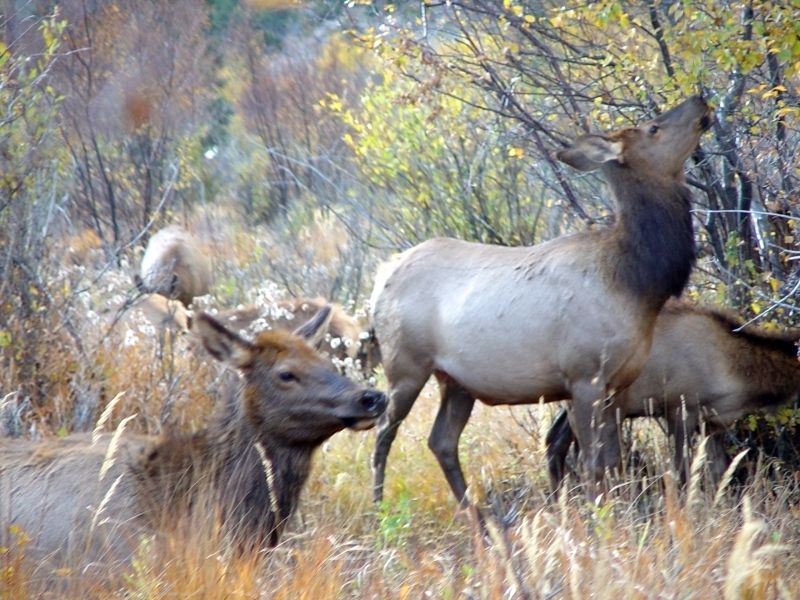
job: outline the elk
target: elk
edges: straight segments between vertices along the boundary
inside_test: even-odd
[[[212,497],[225,535],[241,549],[256,549],[263,544],[276,545],[308,476],[313,451],[335,433],[345,428],[360,430],[371,428],[386,407],[384,394],[361,387],[335,372],[307,341],[320,335],[330,317],[330,307],[326,307],[294,333],[286,331],[263,331],[252,343],[245,340],[203,312],[193,321],[192,328],[214,358],[240,371],[241,387],[220,409],[209,426],[193,434],[168,434],[156,440],[128,435],[109,445],[109,440],[94,444],[82,434],[43,444],[26,443],[16,440],[0,443],[0,513],[4,524],[16,524],[34,538],[33,548],[40,555],[77,552],[92,546],[93,554],[129,561],[140,532],[170,532],[185,518],[209,505],[204,500]],[[106,466],[113,454],[113,467]]]
[[[143,292],[156,293],[182,302],[185,306],[189,306],[194,298],[208,293],[211,285],[211,265],[198,240],[183,228],[174,225],[163,228],[151,237],[142,260],[140,274],[135,277],[136,286]]]
[[[151,325],[158,331],[166,329],[182,333],[188,331],[191,318],[185,306],[179,300],[172,300],[159,294],[154,293],[145,295],[134,305],[128,317],[128,321],[134,321],[143,320]]]
[[[635,379],[647,358],[656,317],[667,298],[679,295],[687,282],[695,257],[689,191],[684,182],[683,165],[713,121],[707,102],[697,95],[642,125],[603,135],[585,135],[555,155],[559,160],[581,171],[601,170],[618,207],[615,223],[612,227],[567,235],[530,247],[503,247],[442,238],[429,240],[403,253],[379,270],[371,300],[373,325],[380,346],[388,387],[389,406],[380,424],[373,461],[375,501],[382,499],[386,459],[399,427],[431,373],[439,383],[441,404],[428,441],[455,496],[465,507],[467,487],[458,458],[458,440],[477,398],[488,405],[528,403],[573,398],[570,419],[580,444],[584,471],[596,488],[606,469],[618,463],[619,451],[614,411],[605,409],[612,390],[625,388]]]
[[[267,328],[289,329],[306,320],[328,303],[322,298],[300,298],[281,300],[266,306],[258,306],[252,305],[220,311],[216,314],[217,318],[234,331],[248,335],[252,335]],[[332,314],[327,331],[325,346],[329,349],[331,357],[339,364],[348,358],[359,361],[363,374],[369,373],[377,364],[373,348],[370,344],[370,336],[363,329],[357,319],[349,315],[338,304],[332,304]]]
[[[743,328],[740,319],[720,308],[694,306],[683,302],[669,301],[656,321],[650,354],[638,378],[615,399],[615,406],[620,418],[654,416],[666,418],[669,435],[674,438],[674,466],[684,484],[688,477],[689,467],[687,452],[703,421],[710,438],[707,446],[711,476],[719,480],[727,465],[721,434],[735,421],[748,413],[790,402],[800,393],[800,365],[797,354],[800,329],[777,333],[750,326]],[[563,410],[555,420],[546,438],[548,466],[552,490],[557,490],[564,476],[565,458],[574,439],[566,414]]]

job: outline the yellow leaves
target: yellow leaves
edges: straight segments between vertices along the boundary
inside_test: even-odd
[[[522,160],[525,156],[525,152],[523,148],[519,147],[510,147],[508,151],[508,156],[515,159]]]
[[[341,99],[337,94],[330,92],[326,92],[327,102],[323,99],[319,100],[319,105],[323,107],[328,108],[331,112],[338,113],[342,113],[344,109],[343,101]]]
[[[782,85],[777,85],[762,94],[762,99],[769,99],[777,97],[780,93],[784,93],[788,90]]]
[[[522,17],[524,14],[524,9],[521,5],[512,3],[512,0],[503,0],[503,9],[517,17]]]
[[[761,306],[757,301],[753,301],[750,306],[750,307],[753,312],[753,313],[758,314],[761,312]]]

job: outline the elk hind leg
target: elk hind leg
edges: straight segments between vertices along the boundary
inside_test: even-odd
[[[437,374],[440,388],[441,402],[428,442],[429,447],[436,457],[454,494],[462,507],[468,507],[469,503],[466,495],[467,487],[458,456],[458,445],[460,436],[470,416],[475,400],[473,396],[457,383],[446,376]]]
[[[562,409],[553,422],[546,436],[546,450],[547,462],[551,491],[556,494],[566,474],[566,460],[570,447],[576,439],[569,422],[567,409]]]

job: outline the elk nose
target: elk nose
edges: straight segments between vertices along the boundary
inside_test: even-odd
[[[386,406],[386,398],[383,393],[375,390],[368,390],[361,396],[360,403],[363,409],[371,413],[382,413]]]

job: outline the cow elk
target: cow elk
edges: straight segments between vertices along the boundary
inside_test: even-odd
[[[362,430],[372,427],[386,406],[384,394],[363,388],[340,375],[305,341],[321,334],[331,314],[328,306],[295,332],[263,331],[253,342],[246,341],[205,313],[195,318],[192,327],[213,357],[240,371],[241,387],[219,410],[211,425],[193,434],[168,434],[156,440],[126,435],[95,443],[80,434],[42,444],[13,440],[0,442],[0,513],[3,523],[20,526],[33,540],[28,550],[41,557],[85,555],[93,560],[130,560],[142,533],[168,533],[187,518],[202,522],[218,516],[222,534],[238,548],[252,549],[277,543],[308,476],[313,450],[343,428]],[[204,513],[212,505],[217,515]]]
[[[742,327],[741,321],[727,312],[717,308],[693,306],[672,300],[663,309],[656,322],[651,352],[638,378],[614,400],[620,418],[651,416],[666,418],[669,433],[674,439],[674,465],[684,483],[687,479],[690,465],[687,450],[692,446],[692,438],[704,422],[709,438],[707,453],[712,478],[719,479],[728,465],[723,446],[723,432],[745,414],[791,402],[800,392],[800,365],[797,354],[800,331],[774,333],[752,326]],[[566,414],[561,412],[547,436],[548,467],[552,490],[557,490],[563,478],[566,456],[574,439]]]
[[[211,285],[211,265],[209,259],[197,239],[181,227],[172,225],[160,230],[151,237],[142,260],[140,273],[135,279],[140,290],[147,293],[157,293],[172,299],[177,299],[187,307],[194,298],[208,293]]]
[[[431,373],[439,380],[441,405],[428,441],[457,499],[465,506],[467,487],[458,458],[458,440],[477,398],[489,405],[531,403],[572,398],[571,420],[581,447],[583,467],[590,482],[600,481],[606,468],[617,465],[619,450],[613,407],[605,408],[611,391],[627,387],[640,372],[649,351],[655,319],[669,296],[679,296],[687,281],[695,258],[689,191],[684,182],[683,165],[711,124],[712,114],[703,98],[693,97],[645,124],[606,135],[586,135],[556,155],[559,160],[581,171],[601,170],[617,203],[616,222],[610,227],[560,237],[531,247],[503,247],[446,239],[431,239],[399,255],[380,269],[372,296],[373,322],[389,387],[389,405],[380,425],[374,458],[374,499],[382,499],[386,459],[398,429]]]

